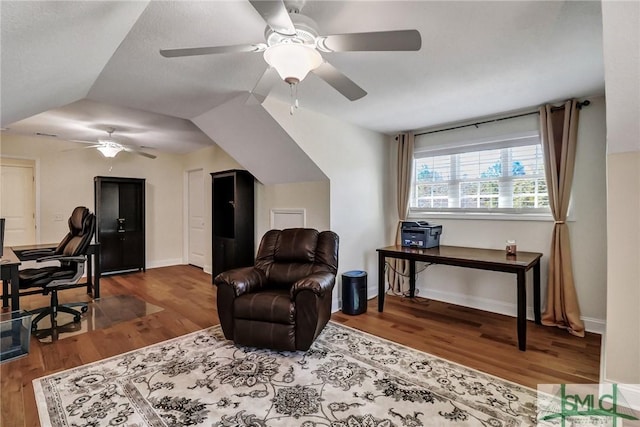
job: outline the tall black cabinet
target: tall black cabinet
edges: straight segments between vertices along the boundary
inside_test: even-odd
[[[218,274],[229,269],[254,265],[254,178],[249,172],[242,170],[229,170],[210,174],[212,178],[212,268],[212,279]]]
[[[136,270],[145,270],[145,179],[129,178],[107,177],[98,176],[94,178],[95,209],[96,219],[96,239],[100,244],[101,252],[101,273],[109,273]]]

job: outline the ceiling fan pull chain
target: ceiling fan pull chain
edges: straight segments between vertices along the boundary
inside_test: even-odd
[[[299,108],[299,105],[297,93],[297,84],[293,83],[289,83],[290,89],[290,96],[291,100],[290,111],[290,115],[294,114],[295,109]]]

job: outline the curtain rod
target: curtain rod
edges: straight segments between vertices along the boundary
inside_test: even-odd
[[[477,127],[478,125],[497,122],[499,121],[516,118],[537,114],[540,112],[537,111],[530,112],[524,113],[501,118],[483,121],[441,129],[430,131],[414,134],[414,136],[417,136],[435,133],[452,130],[473,126]],[[582,110],[582,107],[590,105],[590,100],[585,100],[585,101],[577,103],[577,108]],[[559,107],[552,107],[552,111],[556,111],[564,108],[564,105]]]

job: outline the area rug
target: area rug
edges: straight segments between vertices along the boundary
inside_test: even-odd
[[[335,323],[330,322],[308,352],[280,352],[235,346],[225,339],[217,326],[104,360],[34,380],[34,388],[42,426],[140,426],[200,426],[215,427],[248,426],[359,427],[408,426],[513,426],[536,425],[536,391]]]

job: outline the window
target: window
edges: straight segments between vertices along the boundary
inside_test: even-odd
[[[426,212],[543,213],[549,213],[549,203],[545,178],[543,152],[538,136],[529,135],[482,143],[475,143],[436,149],[424,146],[417,148],[414,154],[414,168],[413,185],[410,206],[412,213]]]

